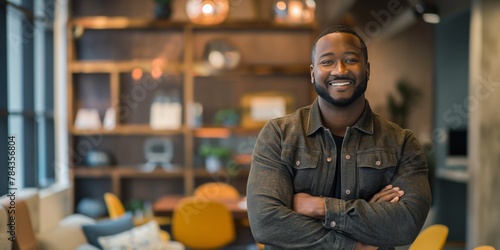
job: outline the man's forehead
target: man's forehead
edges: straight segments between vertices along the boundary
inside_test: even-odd
[[[335,45],[349,46],[350,47],[356,48],[361,50],[362,48],[361,42],[360,42],[359,38],[354,35],[349,33],[339,32],[335,32],[326,35],[320,38],[317,42],[317,48],[319,47]]]

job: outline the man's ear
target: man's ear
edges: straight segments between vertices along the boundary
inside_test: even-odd
[[[366,75],[367,79],[366,80],[368,81],[370,77],[370,64],[368,61],[366,64]]]
[[[312,63],[310,66],[310,71],[311,83],[314,83],[314,66]]]

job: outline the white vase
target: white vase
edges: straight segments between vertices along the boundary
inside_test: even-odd
[[[221,169],[222,165],[220,158],[213,156],[206,157],[205,164],[206,170],[210,173],[215,173],[219,171]]]

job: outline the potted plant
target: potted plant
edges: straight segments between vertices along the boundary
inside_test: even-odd
[[[227,158],[230,157],[231,153],[231,149],[226,147],[218,146],[213,146],[206,144],[200,146],[199,153],[201,156],[205,157],[205,166],[208,172],[213,173],[217,172],[218,171],[222,168],[222,160]]]
[[[407,122],[410,110],[419,100],[422,94],[420,90],[416,87],[412,85],[408,82],[404,80],[399,80],[396,85],[396,89],[399,95],[399,98],[389,93],[387,102],[392,121],[398,124],[403,128],[407,128]]]
[[[238,125],[240,121],[240,116],[237,110],[233,108],[224,108],[217,111],[214,117],[214,125],[229,127],[233,127]]]

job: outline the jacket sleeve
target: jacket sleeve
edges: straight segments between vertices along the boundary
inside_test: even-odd
[[[398,187],[405,192],[398,202],[380,202],[370,203],[362,199],[346,201],[333,198],[325,198],[326,213],[324,227],[347,235],[365,244],[381,247],[391,247],[411,244],[420,232],[429,211],[431,202],[431,194],[427,176],[428,172],[425,155],[416,137],[410,132],[405,136],[398,168],[392,179],[391,185]]]
[[[247,187],[247,195],[248,213],[252,232],[256,241],[265,245],[282,249],[352,249],[354,245],[354,240],[342,232],[325,228],[322,221],[296,213],[292,209],[294,190],[292,172],[281,158],[281,135],[276,126],[268,122],[259,135],[254,149],[251,167]]]

